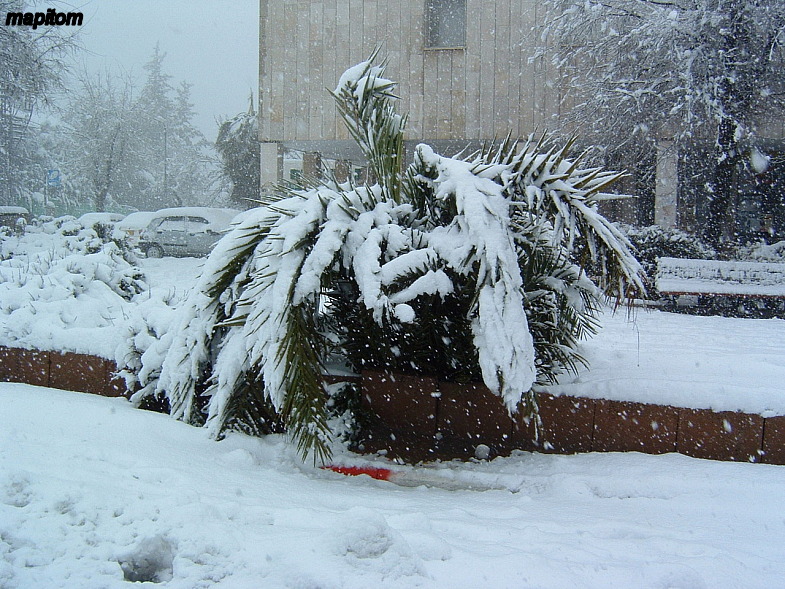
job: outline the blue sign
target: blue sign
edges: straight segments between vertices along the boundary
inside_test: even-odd
[[[60,187],[61,183],[61,177],[59,169],[48,169],[47,172],[47,177],[46,182],[48,186]]]

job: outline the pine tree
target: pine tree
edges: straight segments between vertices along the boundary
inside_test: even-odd
[[[220,124],[219,130],[216,142],[216,148],[222,159],[222,171],[232,182],[231,200],[237,206],[246,208],[253,202],[258,202],[260,198],[260,144],[258,136],[258,118],[254,108],[254,100],[251,94],[248,110]]]
[[[165,54],[157,44],[149,61],[145,64],[146,78],[133,107],[134,115],[133,132],[137,145],[138,173],[133,185],[139,207],[152,209],[198,202],[205,192],[209,183],[204,169],[206,160],[204,150],[208,147],[204,137],[193,125],[193,107],[190,101],[190,85],[184,82],[176,89],[172,84],[172,78],[164,69]]]

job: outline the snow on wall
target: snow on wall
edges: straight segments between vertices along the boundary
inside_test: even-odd
[[[661,293],[696,293],[785,297],[785,264],[770,262],[727,261],[682,259],[663,257],[658,260],[657,287]]]

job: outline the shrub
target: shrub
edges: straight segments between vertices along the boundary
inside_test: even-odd
[[[745,260],[761,262],[766,262],[785,263],[785,241],[780,241],[770,244],[758,243],[747,245],[739,248],[736,252],[734,257],[741,260]]]

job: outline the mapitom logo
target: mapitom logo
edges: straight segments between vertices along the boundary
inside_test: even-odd
[[[41,26],[81,26],[83,22],[83,13],[68,13],[58,12],[54,9],[50,8],[45,13],[41,12],[8,12],[6,18],[5,26],[29,26],[34,30]]]

